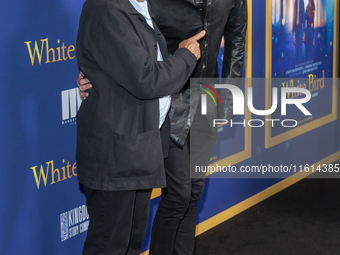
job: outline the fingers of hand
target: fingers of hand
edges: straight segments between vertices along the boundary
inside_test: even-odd
[[[192,37],[188,39],[183,41],[179,44],[179,48],[186,48],[192,52],[196,57],[198,60],[200,57],[200,46],[197,40],[193,39],[193,37]],[[205,31],[204,32],[205,34]]]
[[[84,85],[90,84],[90,82],[87,78],[83,79],[85,78],[81,79],[80,79],[78,84],[81,86],[86,86]]]
[[[206,33],[206,31],[202,30],[201,32],[190,38],[191,39],[197,41],[204,37]]]
[[[184,48],[188,48],[189,45],[195,42],[196,42],[205,36],[206,32],[207,31],[202,30],[202,31],[194,36],[187,39],[188,40],[184,40],[179,44],[179,48],[186,47]]]
[[[199,50],[196,56],[197,60],[200,59],[201,55],[200,51]]]
[[[198,60],[200,57],[200,47],[199,43],[197,43],[196,41],[192,43],[193,51],[192,51],[195,55]]]
[[[80,91],[79,94],[82,100],[86,99],[88,97],[88,93]]]
[[[86,84],[78,85],[79,90],[81,91],[85,91],[93,87],[92,86],[90,83],[88,83]]]
[[[84,75],[80,70],[77,80],[77,83],[78,87],[81,85]]]
[[[189,46],[190,44],[188,40],[184,40],[179,44],[179,48],[188,48],[188,44]]]
[[[84,74],[80,71],[79,75],[78,76],[77,82],[78,88],[82,91],[84,91],[91,88],[92,86],[89,80],[90,79],[85,78]]]

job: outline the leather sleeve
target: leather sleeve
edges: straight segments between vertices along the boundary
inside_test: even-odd
[[[241,88],[241,82],[244,59],[245,47],[245,42],[247,26],[247,0],[236,0],[237,3],[235,7],[231,12],[224,33],[224,41],[225,41],[223,62],[222,73],[222,83],[235,85]],[[231,92],[228,90],[224,89],[218,93],[220,93],[223,106],[218,108],[218,118],[230,120],[233,118],[233,100]]]

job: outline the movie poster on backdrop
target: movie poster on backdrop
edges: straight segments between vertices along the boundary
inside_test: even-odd
[[[338,25],[335,21],[335,9],[334,0],[267,0],[267,46],[271,46],[267,52],[266,83],[266,109],[270,108],[277,97],[278,105],[277,110],[267,117],[266,130],[266,146],[270,147],[318,127],[336,119],[336,103],[335,92],[336,86],[334,82],[335,74],[333,68],[335,57],[335,49],[338,44],[334,32]],[[288,99],[301,99],[311,97],[302,105],[310,114],[303,112],[297,105],[291,104],[286,105],[286,116],[281,108],[281,94],[282,88],[303,88],[306,92],[287,92],[284,96]],[[282,125],[273,125],[273,119],[285,119],[290,121]],[[272,89],[277,88],[278,94]]]

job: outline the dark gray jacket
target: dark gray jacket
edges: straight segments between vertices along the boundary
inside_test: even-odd
[[[151,14],[155,22],[167,41],[169,53],[173,55],[178,46],[179,42],[192,36],[204,29],[207,33],[201,42],[201,57],[194,72],[191,77],[210,78],[218,77],[217,62],[222,36],[224,36],[225,41],[224,56],[222,71],[223,82],[240,86],[240,81],[235,81],[234,78],[241,78],[243,66],[247,23],[247,0],[148,0],[151,7]],[[199,97],[195,100],[190,99],[190,95],[189,82],[180,92],[172,95],[172,99],[170,115],[171,121],[171,138],[179,147],[183,146],[193,120],[199,101]],[[231,120],[233,116],[232,94],[224,89],[219,91],[222,101],[223,107],[216,108],[214,104],[208,105],[208,117],[210,124],[214,118]],[[211,128],[216,139],[217,137],[217,132],[215,128]]]
[[[142,15],[135,10],[128,0],[87,0],[84,4],[80,20],[77,41],[77,56],[79,67],[89,79],[93,86],[87,99],[82,104],[77,115],[77,168],[79,181],[92,189],[109,190],[129,190],[165,187],[165,182],[163,160],[162,141],[170,140],[169,131],[161,136],[159,128],[159,102],[158,98],[178,92],[190,76],[197,62],[195,56],[186,49],[178,49],[172,56],[167,58],[166,42],[154,23],[155,30],[150,28]],[[157,62],[157,41],[165,61]]]

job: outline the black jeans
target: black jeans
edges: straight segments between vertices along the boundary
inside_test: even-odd
[[[87,206],[90,218],[89,226],[83,250],[83,255],[140,255],[143,238],[146,230],[149,214],[151,190],[123,191],[104,191],[85,188],[85,192],[89,194],[87,201]]]
[[[165,161],[167,188],[162,190],[161,200],[155,217],[152,230],[150,250],[150,255],[193,255],[197,214],[197,204],[201,197],[205,182],[205,178],[190,178],[190,154],[199,160],[198,165],[208,165],[214,140],[207,120],[205,116],[195,116],[194,122],[190,130],[190,134],[183,149],[179,148],[172,142],[169,151],[169,156]],[[189,139],[196,134],[200,134],[200,139]],[[202,128],[208,132],[195,132]]]

